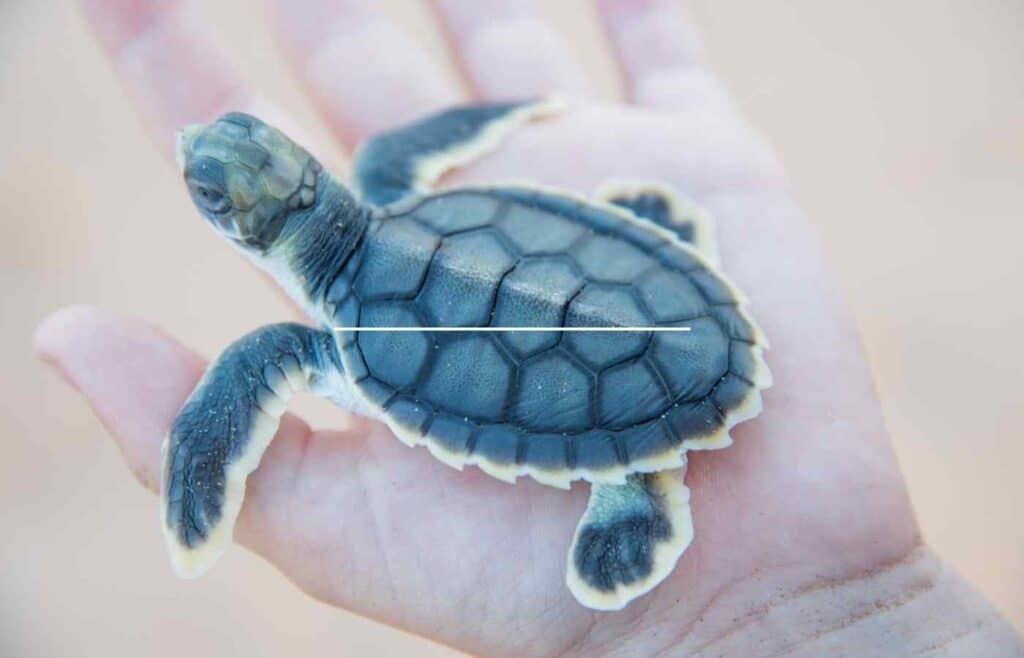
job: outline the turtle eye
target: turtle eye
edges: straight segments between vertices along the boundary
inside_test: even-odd
[[[231,206],[230,202],[226,194],[215,187],[199,182],[193,184],[192,188],[193,196],[197,203],[205,210],[211,213],[220,214],[228,211]]]

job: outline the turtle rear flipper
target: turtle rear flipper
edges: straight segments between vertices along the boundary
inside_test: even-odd
[[[645,182],[631,183],[617,183],[609,184],[602,188],[597,195],[598,199],[629,210],[639,217],[650,221],[673,232],[683,241],[694,246],[708,259],[714,263],[718,262],[718,252],[710,217],[697,205],[666,184]]]
[[[390,204],[417,192],[426,192],[446,171],[465,165],[497,148],[505,138],[524,123],[560,111],[564,105],[559,101],[551,99],[505,103],[468,105],[447,110],[410,125],[375,137],[359,149],[354,167],[353,184],[360,198],[368,204],[379,206]]]
[[[182,577],[197,577],[211,567],[231,541],[233,527],[242,503],[247,475],[255,469],[278,428],[278,422],[292,393],[305,389],[336,366],[332,335],[297,324],[281,324],[264,327],[235,342],[213,363],[186,402],[172,426],[164,455],[162,494],[162,520],[166,542],[175,571]]]
[[[587,509],[578,526],[568,558],[567,584],[578,601],[588,607],[601,610],[619,610],[635,598],[648,592],[668,576],[694,536],[689,506],[689,491],[678,474],[664,471],[656,473],[630,475],[624,485],[594,484]]]

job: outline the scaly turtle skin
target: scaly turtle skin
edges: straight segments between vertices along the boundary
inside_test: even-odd
[[[692,538],[688,491],[681,481],[687,450],[727,447],[730,427],[757,414],[770,377],[762,357],[765,338],[743,309],[743,297],[718,271],[709,220],[701,211],[661,185],[610,183],[594,202],[553,190],[522,186],[467,188],[431,194],[429,187],[447,169],[467,163],[498,145],[514,127],[558,108],[548,102],[460,107],[370,141],[357,157],[353,195],[302,149],[255,118],[233,112],[207,127],[189,127],[179,135],[179,156],[193,201],[219,232],[273,275],[319,325],[318,329],[292,324],[266,326],[236,342],[213,364],[186,403],[170,432],[163,488],[165,534],[175,567],[184,575],[196,575],[209,567],[227,545],[243,497],[245,478],[256,466],[293,391],[310,390],[358,413],[381,419],[406,443],[426,446],[434,456],[459,469],[470,463],[507,482],[526,474],[547,485],[566,488],[576,478],[593,482],[591,499],[569,551],[567,583],[581,604],[616,610],[665,579]],[[436,331],[436,328],[478,328],[639,328],[625,331]],[[643,330],[682,327],[688,332]]]

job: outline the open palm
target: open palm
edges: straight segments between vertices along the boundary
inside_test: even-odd
[[[594,613],[576,603],[564,585],[565,555],[586,501],[586,486],[578,484],[568,493],[525,479],[512,487],[471,468],[457,473],[420,449],[407,449],[379,423],[358,420],[345,432],[315,432],[288,415],[250,484],[235,539],[264,556],[311,595],[463,649],[495,655],[553,655],[641,645],[649,652],[680,643],[692,649],[726,635],[753,611],[825,580],[840,581],[900,560],[918,545],[917,531],[890,447],[852,321],[840,304],[818,250],[771,154],[736,114],[716,80],[703,68],[693,36],[668,2],[607,0],[597,3],[629,84],[630,102],[607,106],[587,101],[588,85],[565,45],[523,2],[441,2],[437,5],[475,98],[509,98],[566,90],[574,97],[567,115],[525,127],[497,152],[446,180],[445,185],[525,179],[589,194],[612,178],[670,182],[706,207],[715,219],[723,268],[752,300],[751,310],[773,343],[767,358],[776,379],[761,417],[734,430],[735,445],[726,451],[691,454],[687,483],[692,491],[695,540],[673,574],[658,588],[620,613]],[[421,46],[363,3],[324,1],[299,16],[281,15],[303,77],[346,146],[378,130],[469,98],[421,52]],[[202,359],[146,325],[92,309],[60,311],[39,329],[39,348],[89,399],[121,445],[132,468],[151,489],[159,482],[159,447],[176,412],[202,372]],[[194,79],[197,93],[184,100],[166,83],[149,81],[141,95],[154,106],[162,130],[234,107],[261,112],[225,66],[221,67],[186,11],[85,5],[127,76]],[[123,46],[141,38],[190,43],[170,71],[147,69],[145,50]]]

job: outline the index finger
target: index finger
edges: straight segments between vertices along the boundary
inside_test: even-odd
[[[691,109],[697,107],[721,110],[730,107],[731,101],[718,79],[706,67],[704,50],[694,27],[685,17],[679,3],[669,0],[596,0],[596,7],[621,67],[630,98],[634,103],[669,110]]]
[[[166,155],[173,158],[173,132],[187,123],[206,122],[229,110],[243,110],[257,115],[293,134],[297,132],[294,124],[280,111],[253,91],[242,77],[199,14],[195,4],[186,0],[171,0],[167,2],[147,2],[143,0],[82,0],[81,5],[85,18],[110,57],[115,69],[129,93],[139,102],[158,141],[167,144]]]
[[[374,3],[351,0],[313,0],[300,4],[276,0],[278,22],[293,65],[339,138],[348,146],[353,147],[368,136],[410,121],[419,116],[464,101],[463,91],[449,71],[435,60],[417,37],[401,27]]]

